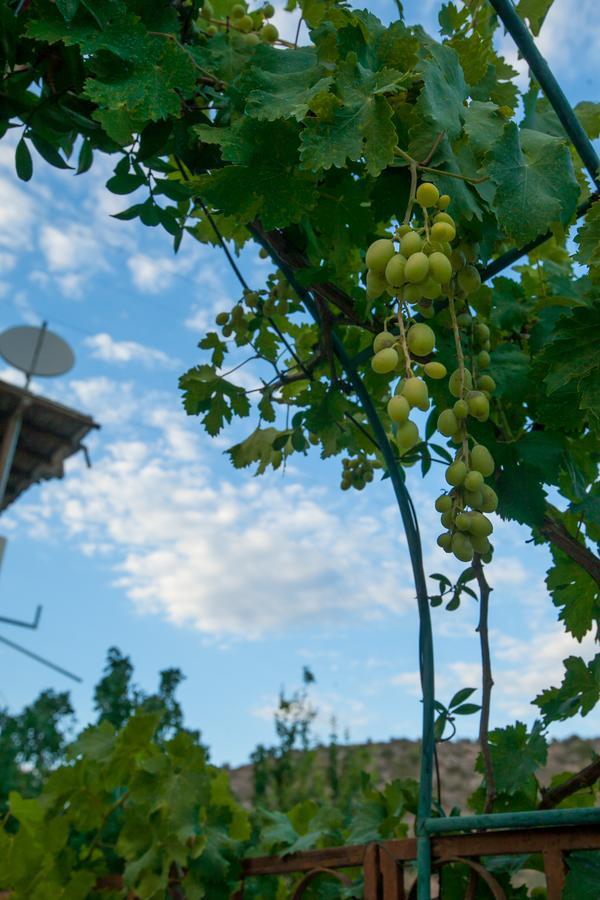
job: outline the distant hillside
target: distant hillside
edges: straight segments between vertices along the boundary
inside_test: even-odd
[[[479,783],[480,778],[474,771],[474,765],[478,752],[478,745],[475,741],[460,740],[442,744],[438,749],[438,754],[442,786],[442,804],[447,810],[456,805],[465,811],[467,799]],[[371,759],[368,769],[374,773],[379,773],[382,783],[397,777],[418,777],[419,742],[403,739],[396,739],[383,743],[372,743],[360,745],[340,745],[339,750],[340,760],[347,753],[360,750],[369,751]],[[568,739],[550,742],[547,766],[540,771],[539,779],[546,786],[556,774],[567,771],[576,771],[592,760],[593,753],[600,754],[600,738],[585,740],[574,736]],[[252,800],[253,782],[251,764],[230,770],[232,788],[239,800],[248,806]],[[321,748],[318,752],[320,765],[326,766],[326,748]]]

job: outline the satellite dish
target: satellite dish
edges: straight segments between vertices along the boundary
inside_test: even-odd
[[[0,334],[0,354],[8,363],[26,374],[28,382],[32,376],[57,376],[66,373],[74,366],[75,358],[72,349],[62,338],[47,329],[45,322],[42,327],[24,326],[13,327]]]

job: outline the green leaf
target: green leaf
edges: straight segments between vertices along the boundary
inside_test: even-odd
[[[263,44],[257,48],[254,59],[256,63],[236,81],[236,89],[241,91],[246,98],[246,114],[254,118],[274,121],[280,118],[293,118],[301,122],[309,110],[311,102],[319,93],[328,91],[333,82],[332,77],[324,77],[324,72],[317,64],[317,58],[313,47],[300,48],[293,54]]]
[[[27,182],[31,179],[33,172],[33,164],[31,155],[24,138],[21,138],[18,143],[15,152],[15,165],[17,174],[20,179]]]
[[[594,140],[600,137],[600,103],[587,101],[580,101],[574,108],[576,115],[590,139]]]
[[[545,233],[551,224],[559,222],[566,224],[574,212],[579,194],[579,188],[574,175],[570,154],[564,141],[548,135],[526,129],[520,131],[513,121],[505,126],[503,135],[492,144],[488,172],[497,187],[494,204],[499,223],[508,236],[520,244]]]
[[[56,5],[66,21],[69,22],[73,19],[78,9],[80,0],[56,0]]]
[[[113,193],[119,195],[125,195],[133,192],[146,183],[145,175],[141,174],[135,174],[117,174],[110,178],[106,184],[107,189]]]
[[[93,154],[92,145],[89,140],[84,140],[81,145],[78,160],[78,164],[76,172],[77,175],[87,172],[91,167],[93,163]]]
[[[538,35],[548,12],[554,1],[555,0],[519,0],[516,10],[520,17],[527,20],[534,35]]]
[[[510,519],[532,527],[540,527],[543,523],[546,511],[546,493],[540,482],[539,472],[527,464],[518,462],[513,458],[502,470],[494,486],[499,498],[498,513],[503,519]]]
[[[545,348],[539,358],[539,364],[547,373],[544,379],[549,395],[574,382],[580,399],[579,408],[591,414],[596,420],[600,422],[600,303],[590,308],[582,307],[573,310],[571,315],[560,318],[553,332],[553,339]]]
[[[600,278],[600,201],[596,201],[588,212],[576,235],[575,240],[578,245],[578,251],[576,255],[577,262],[590,267],[592,278]]]
[[[547,757],[547,742],[540,723],[536,721],[530,733],[524,723],[516,722],[515,724],[491,731],[489,735],[489,742],[493,765],[496,788],[499,793],[513,794],[521,791],[526,784],[530,782],[538,768],[545,765]],[[477,761],[477,771],[484,772],[481,757]]]
[[[51,165],[60,169],[68,169],[72,168],[60,155],[56,148],[40,135],[30,130],[28,135],[39,154]]]
[[[530,393],[531,377],[531,370],[529,356],[514,344],[506,342],[499,345],[495,350],[492,356],[492,367],[491,372],[497,385],[495,395],[511,403],[519,403]]]
[[[29,828],[42,822],[44,815],[43,807],[37,799],[24,799],[17,791],[10,791],[8,797],[8,802],[11,814],[17,819],[22,827]]]
[[[417,67],[423,79],[423,86],[418,100],[414,107],[413,120],[418,128],[421,142],[426,140],[422,125],[423,121],[428,123],[429,147],[422,145],[420,149],[427,151],[439,133],[444,132],[449,141],[455,140],[461,133],[465,109],[464,104],[468,93],[462,70],[456,52],[449,47],[428,40]],[[422,158],[425,154],[418,153],[418,158]]]
[[[451,709],[463,703],[476,692],[477,688],[464,688],[455,693],[448,705],[448,708]]]
[[[481,709],[481,705],[465,703],[460,705],[453,709],[452,708],[452,713],[458,715],[469,715],[473,714],[477,712]]]
[[[285,434],[285,440],[287,444],[288,435],[273,428],[257,428],[250,436],[240,443],[232,447],[227,451],[235,468],[243,468],[255,462],[259,464],[255,474],[262,474],[273,460],[273,455],[276,451],[273,445],[275,439],[280,435]]]
[[[562,896],[564,900],[597,900],[600,881],[600,851],[579,851],[569,853],[567,859],[568,871]]]
[[[600,619],[600,597],[596,583],[591,576],[568,556],[553,546],[552,553],[554,564],[548,571],[546,583],[551,594],[554,605],[561,609],[559,617],[564,623],[567,630],[580,641],[593,627],[594,619]]]
[[[528,432],[519,439],[515,446],[519,458],[526,464],[537,471],[537,478],[544,484],[552,484],[557,485],[559,480],[559,474],[565,463],[565,442],[562,436],[554,432],[545,430]]]
[[[211,366],[201,365],[190,370],[180,378],[180,385],[184,399],[184,407],[189,415],[203,415],[202,422],[208,433],[212,436],[218,434],[226,422],[231,422],[234,414],[241,417],[249,415],[250,405],[244,389],[219,376]]]

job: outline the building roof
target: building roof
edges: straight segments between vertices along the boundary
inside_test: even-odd
[[[90,431],[100,427],[92,418],[77,411],[8,383],[0,381],[0,448],[12,417],[21,406],[23,410],[23,421],[5,493],[0,506],[0,512],[13,502],[34,483],[51,478],[62,478],[64,474],[64,461],[82,448],[82,442]]]

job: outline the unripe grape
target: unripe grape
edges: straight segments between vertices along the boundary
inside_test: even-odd
[[[216,35],[218,32],[218,27],[212,24],[206,27],[205,31],[207,35],[212,36]]]
[[[376,335],[373,342],[373,349],[374,353],[378,353],[382,349],[388,348],[393,346],[397,339],[394,335],[387,331],[383,331]]]
[[[472,316],[467,312],[461,312],[457,317],[457,322],[460,327],[464,329],[468,329],[472,323]]]
[[[388,284],[383,275],[370,269],[367,273],[366,284],[367,297],[372,300],[380,297],[388,289]]]
[[[252,32],[251,33],[243,35],[243,43],[248,46],[252,46],[260,44],[260,38],[256,33]]]
[[[422,250],[428,256],[435,251],[442,252],[444,246],[441,242],[435,241],[426,240],[423,245]]]
[[[481,278],[478,270],[473,265],[467,265],[458,272],[457,279],[459,287],[465,294],[469,294],[477,290],[481,285]]]
[[[448,213],[444,212],[438,212],[434,217],[434,223],[441,222],[445,222],[452,226],[456,230],[456,225],[454,220]]]
[[[411,232],[413,230],[409,224],[403,224],[397,229],[396,233],[399,238],[401,238],[405,235]]]
[[[483,500],[481,505],[481,511],[488,513],[495,512],[498,506],[498,498],[496,493],[492,488],[487,485],[483,485],[482,492]]]
[[[266,3],[263,8],[263,13],[266,18],[272,18],[275,14],[275,10],[274,6],[270,3]]]
[[[374,241],[367,250],[365,257],[365,261],[368,268],[382,276],[384,272],[389,261],[396,251],[392,240],[382,238]]]
[[[490,354],[487,351],[483,350],[478,353],[477,358],[477,363],[480,369],[484,369],[489,367],[491,360]]]
[[[215,321],[217,325],[221,326],[226,325],[229,320],[229,314],[226,312],[221,312],[216,316]]]
[[[474,556],[472,543],[467,535],[457,531],[452,538],[452,552],[457,559],[462,562],[470,562]]]
[[[391,420],[401,425],[408,420],[410,409],[409,403],[405,397],[400,395],[394,395],[389,401],[387,405],[387,412]]]
[[[434,505],[436,510],[441,513],[452,510],[452,499],[450,495],[444,494],[437,498]]]
[[[428,258],[424,253],[417,251],[412,254],[407,260],[405,268],[405,275],[407,280],[412,283],[418,283],[424,281],[428,274],[429,268],[429,262]]]
[[[453,410],[455,415],[458,419],[467,419],[469,412],[468,403],[463,399],[458,399],[453,406]]]
[[[495,464],[492,456],[486,446],[477,444],[472,448],[470,457],[471,461],[471,468],[481,473],[484,477],[488,477],[492,475],[495,468]],[[484,498],[485,500],[485,491]]]
[[[429,407],[429,401],[428,390],[426,382],[420,378],[416,377],[406,378],[402,385],[402,394],[407,400],[411,407],[416,407],[426,412]]]
[[[463,482],[467,472],[467,468],[465,464],[462,460],[455,460],[447,469],[445,475],[446,481],[453,486],[459,486]]]
[[[444,436],[449,437],[455,434],[459,428],[459,423],[455,416],[453,410],[447,409],[441,412],[437,421],[437,430]]]
[[[254,24],[252,19],[249,15],[245,15],[237,21],[237,28],[244,33],[248,33],[253,30]]]
[[[470,414],[479,420],[486,420],[489,416],[489,402],[485,394],[477,391],[470,391],[467,395],[467,401]]]
[[[487,537],[493,532],[493,524],[480,512],[475,511],[470,514],[470,520],[469,531],[473,534],[479,537]]]
[[[425,356],[433,351],[435,344],[435,334],[431,327],[423,323],[417,323],[409,328],[407,335],[407,343],[411,352],[418,356]]]
[[[484,374],[478,378],[477,382],[477,386],[480,390],[485,391],[491,394],[495,391],[496,387],[496,383],[490,375]]]
[[[401,286],[405,281],[405,268],[407,260],[402,254],[397,253],[390,258],[385,269],[385,277],[388,283],[396,287]]]
[[[447,222],[435,222],[432,227],[430,233],[433,240],[444,242],[445,241],[452,242],[456,236],[455,228]]]
[[[422,298],[423,294],[423,289],[421,285],[411,284],[407,284],[404,289],[404,299],[411,304],[416,303]]]
[[[464,490],[463,496],[465,504],[469,506],[474,509],[481,509],[483,502],[483,494],[481,490],[477,491],[472,491]],[[468,474],[472,474],[471,472]]]
[[[470,523],[471,521],[469,513],[461,512],[456,516],[455,523],[457,528],[461,531],[465,532],[470,530]]]
[[[245,7],[240,4],[237,4],[232,7],[230,15],[231,19],[241,19],[246,13]]]
[[[470,537],[471,543],[475,552],[482,556],[491,552],[491,544],[486,536],[471,535]]]
[[[261,29],[261,36],[269,43],[273,43],[278,39],[279,35],[278,29],[271,23],[266,23]]]
[[[446,255],[441,252],[435,251],[429,257],[429,271],[431,278],[440,284],[445,284],[450,281],[452,274],[452,267],[450,261]]]
[[[420,286],[423,296],[429,300],[434,300],[441,296],[442,292],[441,285],[435,281],[429,276]]]
[[[460,370],[456,369],[450,376],[448,385],[450,393],[456,398],[461,398],[461,381]],[[464,369],[464,387],[465,391],[472,390],[473,385],[471,373],[468,369]]]
[[[399,359],[398,353],[392,348],[386,348],[377,352],[373,357],[371,361],[372,369],[379,374],[387,374],[393,371],[397,366]]]
[[[477,322],[475,326],[475,336],[479,342],[484,342],[490,339],[490,329],[485,323]]]
[[[491,344],[489,340],[487,340],[483,342],[481,346],[483,350],[485,350],[489,352],[491,348]]]
[[[445,378],[447,374],[447,368],[441,363],[436,361],[432,361],[425,364],[424,371],[427,376],[435,380],[439,380]]]
[[[480,491],[484,483],[483,475],[478,471],[470,471],[465,478],[464,485],[467,491],[474,492]]]
[[[214,17],[214,11],[212,5],[209,0],[205,0],[202,7],[200,11],[200,16],[205,19],[210,19]]]
[[[415,423],[409,420],[398,427],[396,439],[400,448],[405,451],[410,449],[416,445],[420,440],[418,429]]]
[[[446,210],[451,202],[451,197],[446,194],[442,194],[439,198],[437,205],[440,210]]]
[[[343,479],[341,483],[341,490],[345,491],[349,490],[351,486],[351,482],[349,480],[345,480]]]
[[[451,548],[452,538],[452,533],[448,531],[441,534],[437,537],[437,545],[447,552],[449,552]]]
[[[416,192],[416,201],[423,207],[431,207],[437,204],[439,197],[439,191],[434,184],[425,182],[419,186]]]
[[[402,236],[400,243],[400,252],[408,259],[413,254],[421,251],[423,244],[423,240],[419,234],[411,230]]]
[[[454,528],[454,519],[453,514],[451,510],[446,510],[440,515],[440,520],[443,527],[450,529]]]
[[[421,315],[425,318],[431,318],[435,315],[435,311],[431,305],[425,300],[416,305]]]
[[[456,272],[461,269],[466,263],[466,258],[463,252],[458,248],[452,250],[450,259],[452,266],[453,271]]]

